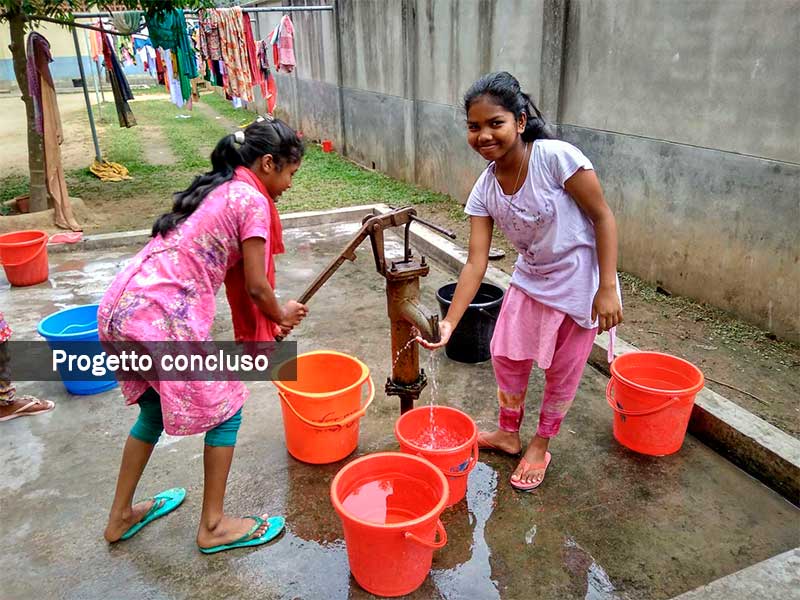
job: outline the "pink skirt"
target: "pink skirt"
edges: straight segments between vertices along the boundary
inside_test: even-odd
[[[559,329],[565,318],[572,318],[562,312],[537,301],[512,284],[507,290],[492,338],[490,348],[492,356],[502,356],[515,361],[534,360],[540,369],[548,369],[551,365],[556,346]]]

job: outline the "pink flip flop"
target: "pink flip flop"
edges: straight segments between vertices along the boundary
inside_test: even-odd
[[[526,484],[519,484],[514,482],[513,475],[510,479],[511,486],[516,490],[526,492],[530,492],[539,487],[542,483],[548,467],[551,461],[552,457],[550,452],[546,452],[544,464],[533,465],[527,462],[525,458],[522,458],[520,463],[523,467],[523,473],[524,473],[532,469],[544,469],[545,473],[543,474],[542,478],[538,483]]]
[[[520,456],[521,450],[515,453],[511,453],[502,448],[499,447],[494,444],[486,439],[487,432],[479,431],[477,437],[478,448],[481,450],[486,450],[499,453],[504,454],[511,456]]]
[[[0,417],[0,422],[8,421],[25,416],[34,416],[48,413],[56,407],[54,402],[47,400],[40,400],[31,396],[19,396],[20,400],[26,401],[26,404],[9,415],[4,417]],[[28,409],[42,404],[46,408],[36,411],[29,411]]]

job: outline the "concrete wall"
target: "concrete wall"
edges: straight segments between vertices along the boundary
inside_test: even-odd
[[[620,267],[679,293],[720,306],[790,339],[800,340],[800,99],[800,62],[797,57],[800,14],[794,0],[395,0],[336,0],[338,14],[294,14],[298,67],[293,74],[278,76],[281,110],[311,138],[332,138],[340,151],[363,164],[464,200],[484,163],[466,144],[461,96],[478,75],[502,68],[514,73],[558,129],[560,136],[582,148],[594,163],[620,225]],[[337,26],[342,36],[341,66],[338,70]]]

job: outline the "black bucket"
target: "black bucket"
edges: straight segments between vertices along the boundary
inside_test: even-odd
[[[487,283],[482,283],[478,291],[452,335],[445,348],[447,356],[453,360],[465,363],[479,363],[490,359],[490,344],[496,321],[499,315],[505,291],[498,287]],[[437,297],[442,317],[445,317],[452,301],[456,286],[455,282],[440,288],[437,292]]]

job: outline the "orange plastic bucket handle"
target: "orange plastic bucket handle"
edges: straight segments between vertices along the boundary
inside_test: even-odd
[[[367,401],[359,410],[336,421],[328,421],[322,422],[312,421],[302,416],[298,412],[285,395],[282,389],[278,391],[280,398],[291,410],[297,418],[309,426],[318,429],[330,429],[343,427],[363,417],[374,398],[375,394],[374,384],[371,376],[368,376],[366,382],[369,387],[369,392]]]
[[[460,477],[469,475],[469,474],[474,467],[478,460],[479,456],[479,450],[477,438],[473,446],[472,453],[469,460],[469,463],[466,468],[460,471],[456,472],[450,472],[446,473],[446,477]]]
[[[4,263],[0,262],[4,267],[18,267],[26,264],[37,258],[47,247],[47,242],[46,240],[35,253],[24,261],[17,263]]]
[[[436,532],[438,535],[439,540],[431,542],[421,538],[409,531],[404,531],[404,537],[408,540],[414,541],[424,546],[434,549],[439,549],[445,546],[447,542],[447,533],[441,521],[437,518],[436,527]]]
[[[617,406],[614,400],[614,387],[615,381],[612,377],[607,385],[606,394],[607,401],[610,407],[615,411],[623,415],[630,416],[646,416],[663,410],[678,402],[682,399],[680,396],[673,396],[660,406],[642,411],[632,411],[623,409]]]

